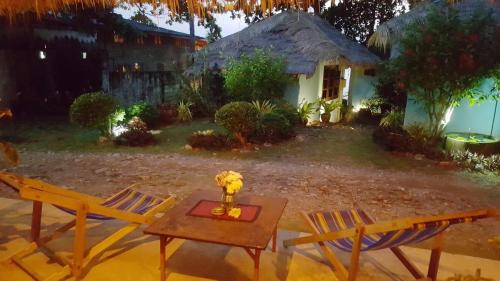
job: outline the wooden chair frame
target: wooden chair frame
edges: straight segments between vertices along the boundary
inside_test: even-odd
[[[8,262],[13,262],[34,279],[49,281],[62,279],[69,275],[80,278],[93,260],[107,249],[143,224],[149,224],[157,213],[164,211],[175,203],[175,197],[171,196],[142,215],[99,205],[107,200],[66,189],[40,181],[27,178],[23,178],[9,174],[0,172],[0,180],[16,190],[21,198],[33,201],[31,233],[32,242],[24,248],[6,260]],[[87,253],[85,252],[86,244],[86,225],[88,212],[129,222],[128,224],[89,249]],[[76,212],[75,218],[45,237],[40,237],[42,209],[43,203],[53,204]],[[39,250],[64,267],[61,270],[45,278],[41,276],[21,260],[37,250]],[[75,236],[73,247],[73,256],[72,260],[53,252],[44,246],[49,242],[60,237],[74,227]]]
[[[286,240],[282,244],[286,247],[317,242],[325,257],[336,271],[336,274],[340,281],[355,281],[359,267],[359,259],[361,247],[361,238],[366,235],[408,229],[427,223],[462,218],[467,219],[473,217],[494,217],[500,215],[496,209],[482,209],[472,211],[434,216],[411,218],[400,219],[381,222],[374,222],[370,224],[359,224],[355,227],[333,232],[321,233],[306,212],[301,213],[307,223],[312,235]],[[408,258],[399,247],[389,248],[416,280],[429,280],[436,281],[438,270],[440,257],[443,247],[443,238],[444,234],[441,233],[434,237],[427,275],[425,276]],[[331,249],[324,242],[344,238],[353,238],[353,244],[349,269],[346,268]]]

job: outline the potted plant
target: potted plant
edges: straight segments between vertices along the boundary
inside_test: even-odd
[[[325,124],[328,124],[331,118],[331,113],[335,110],[340,108],[342,104],[343,103],[339,100],[332,100],[318,99],[317,104],[318,106],[316,110],[317,112],[321,110],[322,108],[323,112],[320,116],[321,116],[321,122]]]
[[[313,112],[315,103],[313,102],[308,102],[304,100],[303,100],[299,106],[299,108],[297,109],[300,120],[305,127],[307,125],[310,114]]]

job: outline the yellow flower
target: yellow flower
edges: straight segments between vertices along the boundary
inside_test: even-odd
[[[217,185],[223,188],[226,188],[227,193],[231,193],[238,192],[241,188],[243,185],[243,181],[242,183],[243,178],[241,174],[233,171],[223,171],[218,174],[215,178]]]
[[[241,188],[243,184],[241,180],[237,179],[239,180],[230,181],[226,186],[226,191],[229,193],[233,193],[238,192]]]
[[[229,216],[237,219],[238,218],[240,217],[241,213],[241,209],[239,208],[233,208],[229,210],[228,215]]]

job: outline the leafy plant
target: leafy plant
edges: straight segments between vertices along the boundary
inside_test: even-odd
[[[451,156],[458,166],[466,169],[470,171],[482,172],[483,173],[487,171],[496,173],[500,173],[500,154],[496,154],[488,156],[483,156],[485,155],[475,153],[471,153],[471,152],[467,150],[465,151],[455,151],[451,153]]]
[[[293,127],[300,124],[301,120],[297,110],[298,109],[286,103],[281,105],[272,112],[278,114],[279,114],[286,118],[292,127]]]
[[[152,134],[148,131],[147,124],[138,117],[134,117],[127,123],[128,130],[122,133],[121,135],[114,139],[114,142],[119,145],[136,146],[145,146],[150,145],[156,143],[156,140]]]
[[[393,110],[384,116],[381,120],[379,125],[383,127],[396,128],[398,128],[402,126],[404,121],[404,113],[400,110]]]
[[[242,55],[238,60],[234,59],[228,61],[224,75],[225,87],[234,100],[244,101],[261,100],[276,100],[283,97],[285,88],[290,80],[289,76],[285,73],[286,67],[284,59],[273,55],[269,50],[256,49],[254,54],[250,56],[246,55]]]
[[[303,100],[300,104],[298,109],[297,110],[298,114],[300,119],[303,124],[307,124],[309,117],[312,113],[314,111],[315,103],[313,102],[309,102],[305,100]]]
[[[259,113],[251,103],[245,102],[232,102],[225,105],[218,110],[215,115],[215,122],[219,125],[225,128],[232,133],[233,133],[241,145],[245,146],[247,143],[247,137],[256,130],[259,120]]]
[[[193,104],[190,102],[188,102],[180,101],[177,110],[178,114],[177,115],[178,120],[182,122],[188,122],[192,120],[192,114],[190,108]]]
[[[407,27],[400,42],[402,55],[390,61],[385,68],[397,78],[397,85],[400,89],[405,90],[424,108],[429,121],[428,126],[429,131],[432,136],[437,136],[441,133],[445,123],[442,121],[450,107],[457,106],[465,98],[471,101],[478,99],[483,99],[487,96],[480,91],[473,90],[486,78],[493,76],[498,67],[500,43],[495,20],[491,14],[478,9],[471,17],[461,18],[453,7],[444,7],[440,10],[432,9],[422,21],[416,21]]]
[[[339,100],[333,100],[331,101],[323,99],[318,99],[316,103],[318,105],[316,109],[318,112],[322,109],[324,113],[328,114],[336,110],[337,109],[341,108],[342,104],[343,103]]]
[[[150,127],[153,128],[159,125],[160,118],[160,114],[157,108],[150,104],[146,102],[139,102],[127,108],[126,113],[126,120],[130,120],[134,117],[138,117]]]
[[[374,96],[367,99],[363,99],[361,102],[361,106],[364,108],[367,108],[372,114],[379,113],[382,111],[382,108],[385,103],[385,101],[382,97],[376,96]]]
[[[83,127],[94,128],[98,129],[100,131],[101,135],[107,137],[111,135],[111,131],[113,119],[113,115],[119,108],[117,100],[110,95],[106,95],[101,92],[97,92],[93,93],[89,93],[79,96],[72,104],[70,108],[70,121]]]
[[[264,100],[263,102],[258,101],[260,100],[256,100],[251,102],[254,107],[259,113],[261,115],[273,112],[276,108],[276,105],[272,103],[268,100]]]
[[[19,159],[18,156],[17,152],[12,146],[10,143],[0,141],[0,150],[2,151],[5,158],[11,165],[17,165]],[[0,119],[7,117],[10,118],[13,116],[11,110],[9,109],[0,109]]]

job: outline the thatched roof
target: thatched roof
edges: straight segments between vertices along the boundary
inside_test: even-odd
[[[314,6],[318,6],[318,0],[303,0],[299,1],[295,0],[240,0],[236,1],[226,0],[222,1],[214,0],[0,0],[0,16],[7,16],[12,17],[18,14],[33,12],[39,15],[43,15],[49,12],[56,12],[71,7],[114,7],[120,4],[150,4],[155,7],[160,7],[165,8],[175,14],[180,14],[185,8],[192,15],[194,14],[201,18],[205,18],[208,12],[241,11],[248,13],[257,10],[263,11],[263,15],[276,8],[283,7],[283,6],[293,8],[306,10],[310,7]]]
[[[238,58],[243,54],[252,54],[257,49],[268,49],[277,56],[283,56],[287,64],[287,73],[313,75],[319,62],[324,61],[336,61],[356,66],[373,66],[380,62],[380,59],[365,47],[351,40],[342,34],[326,21],[316,16],[304,12],[286,11],[257,23],[253,24],[237,33],[230,35],[210,44],[197,54],[194,65],[189,69],[187,73],[199,73],[205,65],[209,68],[223,68],[228,59]]]
[[[472,17],[478,8],[483,8],[486,10],[490,10],[493,12],[493,16],[497,21],[500,26],[500,2],[497,0],[470,0],[454,1],[454,4],[449,4],[450,1],[442,0],[433,0],[435,1],[425,2],[406,13],[392,19],[380,25],[369,40],[368,45],[385,48],[398,41],[407,25],[415,21],[422,21],[433,8],[439,9],[444,9],[451,5],[457,9],[460,18],[468,18]]]

